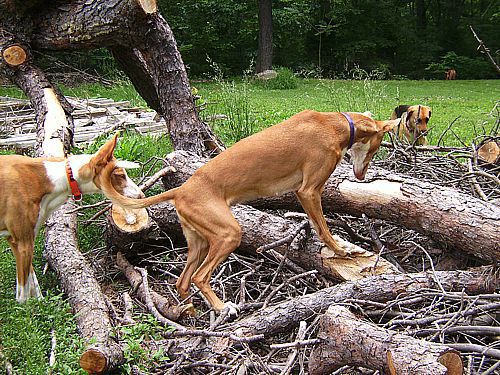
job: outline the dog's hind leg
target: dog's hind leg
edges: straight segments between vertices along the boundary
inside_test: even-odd
[[[237,310],[231,303],[225,304],[219,299],[213,290],[210,285],[210,279],[213,272],[218,265],[222,262],[240,245],[242,233],[239,224],[233,216],[227,204],[223,201],[219,202],[211,201],[205,207],[199,206],[196,207],[196,212],[190,211],[189,223],[193,228],[197,232],[207,240],[209,246],[207,256],[199,267],[192,276],[192,281],[200,290],[213,308],[217,311],[223,310],[226,306],[231,309],[230,314],[236,314]]]
[[[188,253],[186,263],[184,268],[176,283],[176,287],[179,294],[184,303],[188,304],[192,302],[189,300],[191,280],[193,273],[196,271],[207,255],[208,251],[208,242],[195,231],[196,230],[191,229],[184,219],[179,215],[180,220],[184,235],[186,239],[188,247]],[[193,316],[195,313],[194,308],[190,308],[186,311]]]

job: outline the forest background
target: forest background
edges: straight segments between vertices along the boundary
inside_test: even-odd
[[[494,0],[273,0],[272,7],[273,67],[286,67],[305,77],[350,78],[353,68],[374,73],[378,79],[443,79],[445,70],[455,68],[459,79],[483,79],[496,78],[496,72],[492,64],[477,50],[478,44],[469,27],[473,28],[489,48],[498,65],[500,56],[500,2]],[[257,58],[259,25],[259,3],[272,1],[241,0],[201,0],[175,1],[159,0],[157,5],[171,27],[191,79],[204,77],[212,72],[211,61],[216,62],[225,75],[236,76],[253,67]],[[117,72],[113,59],[106,50],[98,50],[91,53],[77,53],[60,55],[62,59],[71,60],[71,65],[85,69],[93,68],[100,74],[113,74]]]

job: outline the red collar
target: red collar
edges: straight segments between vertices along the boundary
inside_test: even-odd
[[[68,159],[66,162],[66,173],[69,185],[71,189],[71,192],[75,201],[81,201],[83,195],[80,190],[77,181],[74,179],[72,170]]]

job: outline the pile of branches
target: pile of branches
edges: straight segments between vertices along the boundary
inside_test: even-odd
[[[343,363],[337,359],[337,367],[326,372],[310,366],[315,349],[323,342],[318,335],[318,325],[330,305],[345,306],[358,317],[379,327],[433,343],[441,343],[460,352],[468,373],[493,374],[500,369],[500,295],[496,293],[498,273],[494,266],[484,266],[484,262],[459,251],[450,252],[441,244],[415,231],[383,220],[333,213],[326,215],[332,231],[360,246],[371,249],[385,249],[384,256],[396,265],[403,274],[375,276],[356,282],[343,283],[297,265],[284,254],[271,249],[258,255],[236,252],[215,271],[211,284],[224,301],[236,301],[241,311],[236,319],[228,317],[225,311],[217,317],[198,291],[194,291],[193,298],[198,314],[195,318],[180,317],[183,310],[173,308],[181,303],[175,290],[175,282],[184,267],[187,250],[182,237],[161,231],[154,241],[131,243],[125,253],[112,254],[102,246],[88,254],[106,288],[114,322],[117,326],[135,324],[131,311],[133,306],[154,315],[161,324],[175,329],[166,329],[161,340],[143,341],[143,347],[152,352],[163,349],[172,360],[155,363],[148,370],[134,364],[136,373],[220,373],[249,374],[256,373],[283,374],[298,373],[377,374],[370,363],[358,364],[351,358]],[[431,147],[417,148],[388,143],[389,157],[375,163],[384,167],[457,188],[471,194],[477,194],[477,184],[488,200],[494,201],[500,198],[498,165],[481,166],[473,149]],[[413,291],[405,289],[401,296],[396,288],[383,297],[375,297],[369,290],[405,282],[408,272],[412,280],[422,277],[424,281]],[[280,213],[296,220],[300,228],[288,246],[311,231],[302,213]],[[453,290],[453,284],[463,277],[473,284],[475,279],[482,286],[476,289],[460,284],[459,290]],[[471,267],[478,267],[470,271],[453,271]],[[104,219],[96,219],[102,225],[107,225]],[[306,313],[296,306],[306,306]],[[267,320],[272,316],[276,319],[272,323]],[[149,164],[143,170],[151,170]]]

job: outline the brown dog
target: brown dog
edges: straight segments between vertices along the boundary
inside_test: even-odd
[[[118,161],[114,158],[113,153],[116,143],[117,135],[102,146],[96,154],[90,155],[73,155],[66,158],[32,158],[24,156],[12,155],[0,156],[0,236],[6,236],[16,260],[17,277],[16,298],[18,302],[24,302],[31,297],[40,298],[41,294],[36,275],[33,270],[32,263],[35,237],[39,228],[50,214],[66,201],[71,194],[77,200],[81,200],[82,194],[100,192],[101,180],[101,172],[108,162],[112,162],[114,169],[111,175],[107,174],[106,178],[113,188],[126,195],[139,198],[144,196],[142,192],[128,176],[123,168],[138,167],[135,163]]]
[[[354,172],[357,179],[364,179],[369,163],[380,145],[385,132],[390,131],[400,120],[376,121],[360,113],[322,113],[308,110],[298,113],[287,120],[264,130],[238,142],[201,167],[181,186],[145,199],[128,199],[116,192],[112,184],[105,182],[102,187],[113,202],[128,208],[144,207],[164,201],[169,201],[174,204],[188,244],[188,255],[185,267],[176,284],[180,296],[184,300],[188,299],[191,279],[216,311],[229,307],[231,313],[238,313],[232,303],[225,304],[216,296],[209,283],[213,270],[239,246],[242,234],[241,229],[231,212],[230,206],[242,201],[294,191],[322,241],[339,256],[347,256],[347,252],[335,242],[331,235],[322,212],[321,195],[325,183],[350,147]],[[103,174],[112,173],[113,166],[109,164]]]
[[[428,123],[431,116],[431,107],[420,105],[401,105],[395,108],[391,116],[391,119],[401,118],[401,122],[394,130],[397,137],[401,140],[406,139],[409,143],[417,145],[427,145],[427,140],[426,135]]]

